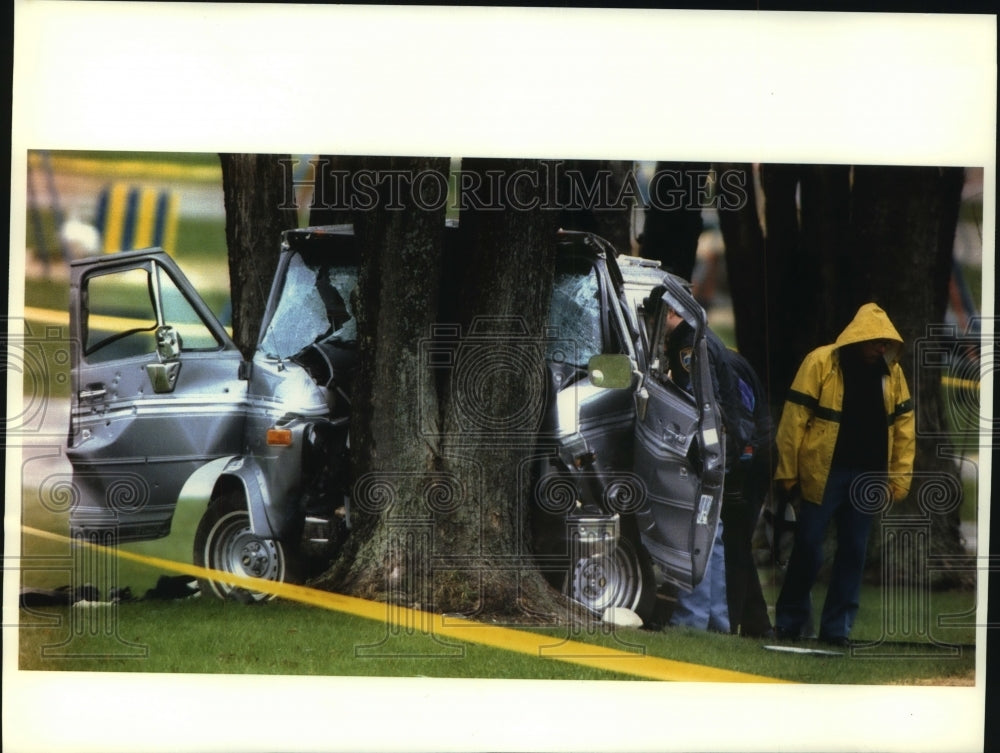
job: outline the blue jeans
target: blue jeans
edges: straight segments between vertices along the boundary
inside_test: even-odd
[[[726,588],[724,547],[722,539],[722,523],[720,519],[707,569],[702,581],[691,591],[681,591],[678,596],[676,606],[668,623],[672,626],[684,626],[698,629],[730,633]]]
[[[871,513],[861,511],[851,502],[850,485],[863,473],[859,471],[831,470],[821,505],[803,500],[798,515],[795,540],[784,583],[776,605],[776,625],[778,632],[797,637],[812,621],[811,591],[823,562],[823,541],[828,524],[833,520],[836,524],[837,542],[827,595],[821,616],[820,638],[847,638],[857,615],[868,539],[873,517]]]

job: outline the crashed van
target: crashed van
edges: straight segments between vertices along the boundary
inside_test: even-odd
[[[193,563],[211,570],[274,581],[299,581],[333,561],[350,530],[352,486],[348,435],[352,384],[357,364],[357,325],[353,306],[359,263],[350,225],[287,230],[255,351],[248,360],[172,258],[159,249],[129,251],[71,262],[71,413],[67,449],[77,494],[69,516],[73,536],[123,543],[167,537],[181,497],[204,507],[193,541]],[[706,316],[681,280],[662,272],[655,262],[617,254],[608,242],[591,233],[559,231],[545,360],[546,398],[534,443],[531,490],[525,502],[531,531],[530,550],[551,582],[596,615],[609,607],[627,607],[648,618],[658,585],[667,580],[687,589],[701,580],[709,558],[722,496],[723,442],[704,343]],[[666,375],[662,327],[666,305],[680,313],[695,329],[691,392],[680,389]],[[220,598],[266,599],[268,594],[206,578],[201,589]],[[667,289],[659,300],[646,299],[657,284]]]

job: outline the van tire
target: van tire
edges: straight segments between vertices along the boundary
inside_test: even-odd
[[[650,557],[634,535],[623,533],[614,552],[608,555],[597,554],[583,557],[570,564],[565,591],[569,597],[588,608],[597,617],[601,617],[608,608],[625,608],[634,612],[648,625],[655,609],[657,587]]]
[[[259,537],[253,533],[247,505],[239,490],[229,489],[213,498],[201,519],[196,531],[193,550],[193,561],[196,566],[244,577],[256,578],[274,582],[298,582],[298,570],[287,546],[280,541]],[[202,593],[221,599],[233,599],[247,603],[273,600],[276,594],[268,590],[257,591],[247,587],[201,576],[199,582]]]

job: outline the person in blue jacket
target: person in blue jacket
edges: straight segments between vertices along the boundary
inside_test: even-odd
[[[726,476],[722,512],[705,578],[693,590],[680,592],[669,624],[722,632],[731,632],[750,637],[768,636],[773,633],[751,548],[751,540],[764,493],[769,485],[771,422],[763,389],[750,364],[709,330],[706,337],[713,387],[722,418],[726,441]],[[691,391],[690,369],[694,344],[694,329],[669,307],[665,312],[666,356],[670,379],[684,390]],[[649,300],[656,301],[662,294],[662,289],[654,289]]]

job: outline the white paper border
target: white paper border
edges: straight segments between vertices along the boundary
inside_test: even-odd
[[[28,148],[472,155],[963,165],[985,167],[984,259],[993,260],[996,106],[996,17],[471,8],[415,8],[60,2],[20,0],[16,3],[11,238],[11,313],[24,308],[17,269],[24,236],[25,153]],[[6,750],[374,750],[848,750],[967,750],[979,744],[985,651],[979,650],[979,688],[792,687],[631,683],[548,683],[15,672],[9,632],[4,643],[4,728]],[[993,302],[991,265],[984,268],[984,301]],[[11,594],[5,573],[5,614]]]

